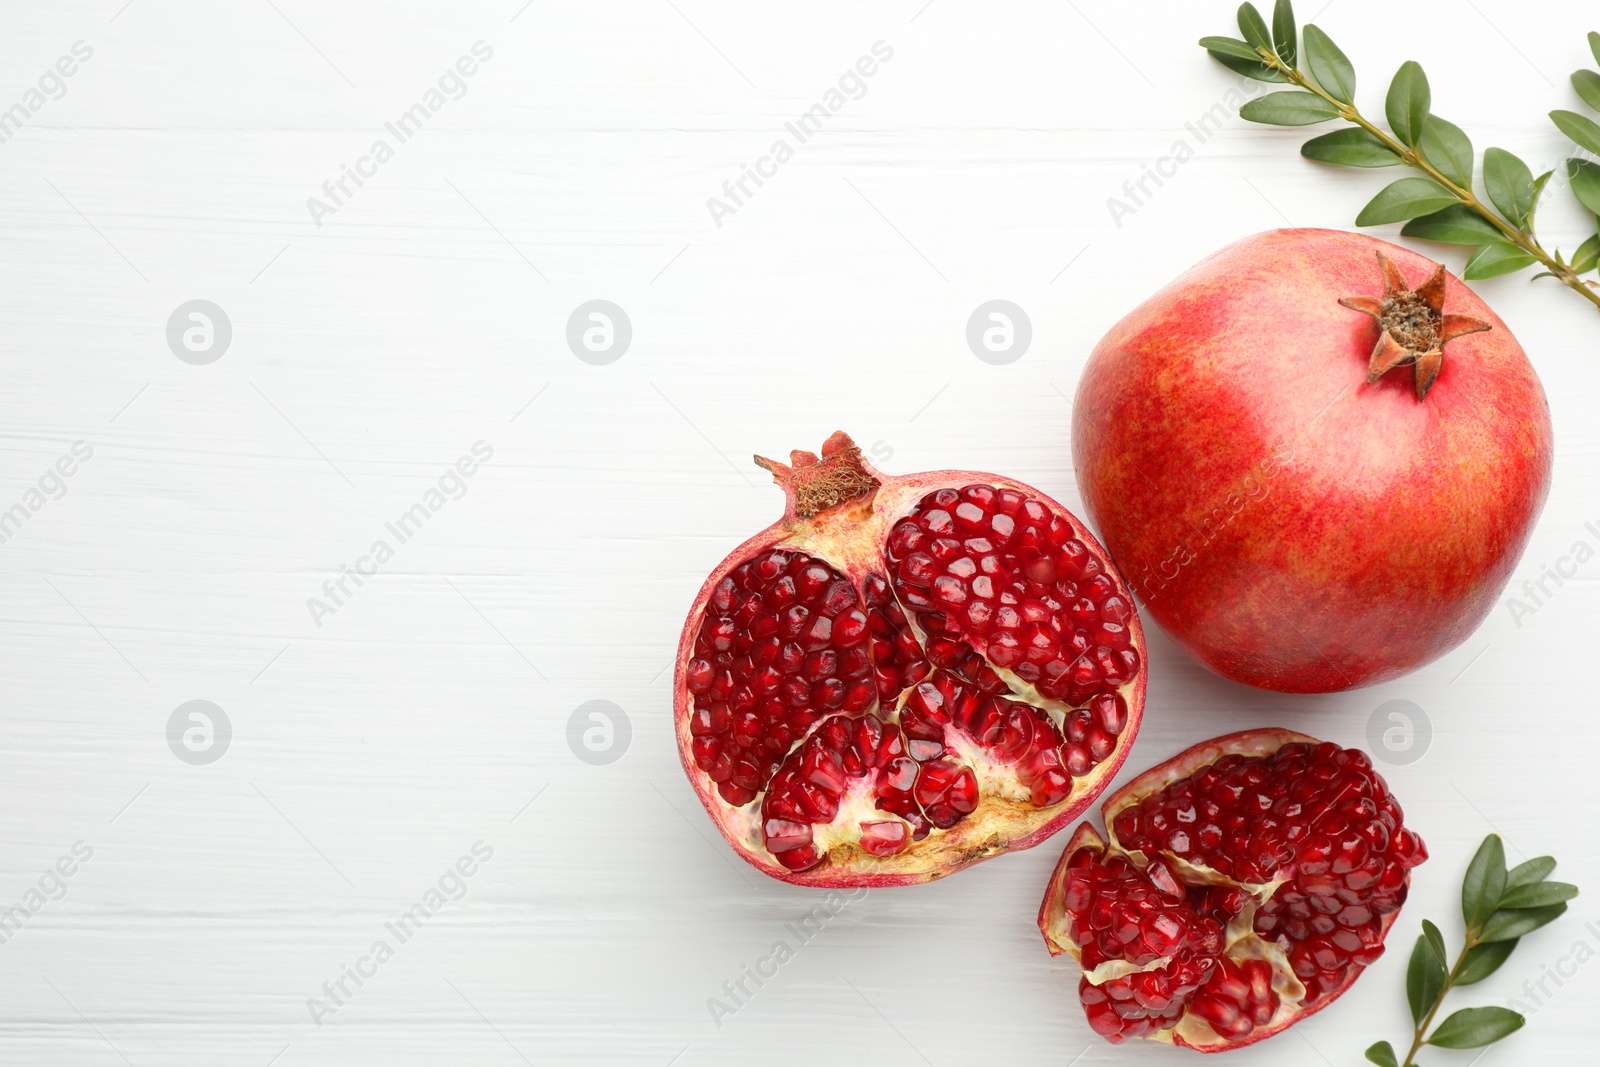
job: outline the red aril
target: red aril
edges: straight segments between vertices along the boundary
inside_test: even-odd
[[[1144,609],[1204,666],[1237,682],[1290,692],[1325,692],[1382,682],[1432,661],[1462,642],[1490,611],[1522,552],[1548,490],[1553,438],[1545,396],[1531,366],[1506,325],[1465,285],[1416,253],[1358,234],[1318,230],[1282,230],[1250,237],[1211,256],[1130,313],[1097,346],[1080,382],[1074,409],[1073,455],[1087,510]]]
[[[784,517],[736,549],[708,576],[685,623],[675,673],[675,716],[680,755],[695,790],[726,840],[749,862],[782,881],[819,886],[884,886],[928,881],[999,853],[1035,845],[1087,809],[1119,768],[1138,730],[1145,690],[1144,638],[1128,590],[1084,525],[1048,496],[1010,478],[963,470],[892,476],[873,470],[847,435],[835,433],[816,454],[794,451],[789,465],[756,458],[786,492]]]
[[[1039,925],[1051,954],[1071,953],[1085,970],[1078,991],[1092,1029],[1114,1043],[1140,1036],[1213,1052],[1258,1042],[1326,1006],[1343,993],[1378,956],[1409,888],[1410,870],[1428,857],[1421,839],[1403,825],[1403,813],[1364,753],[1283,730],[1244,731],[1197,745],[1130,782],[1101,805],[1109,842],[1086,822],[1075,832],[1053,874],[1039,912]]]

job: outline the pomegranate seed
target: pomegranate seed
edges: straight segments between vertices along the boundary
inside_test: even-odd
[[[822,858],[813,845],[808,844],[791,850],[775,852],[774,855],[778,862],[791,871],[802,871],[816,865]]]
[[[861,834],[860,843],[863,849],[876,856],[890,856],[901,850],[909,841],[910,837],[909,829],[905,823],[891,820],[866,822],[861,825]]]
[[[810,844],[812,840],[812,828],[809,824],[780,819],[769,819],[764,823],[763,832],[769,849],[775,852],[785,851],[804,845]]]

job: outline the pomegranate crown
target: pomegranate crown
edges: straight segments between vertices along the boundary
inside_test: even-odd
[[[870,498],[882,483],[861,456],[861,450],[845,432],[836,430],[823,444],[821,456],[808,451],[792,450],[788,465],[758,455],[754,456],[754,463],[772,474],[774,482],[784,488],[788,502],[788,518],[793,519],[809,519],[826,510]]]
[[[1493,329],[1490,324],[1474,317],[1443,311],[1446,287],[1446,268],[1440,263],[1427,281],[1413,291],[1399,268],[1380,251],[1376,252],[1384,282],[1383,296],[1357,296],[1340,299],[1340,304],[1374,318],[1380,326],[1380,335],[1369,360],[1367,383],[1372,384],[1395,367],[1414,364],[1417,400],[1423,401],[1442,369],[1445,344],[1461,335]]]

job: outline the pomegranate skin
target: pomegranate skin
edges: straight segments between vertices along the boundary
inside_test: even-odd
[[[1378,253],[1388,256],[1415,289],[1437,266],[1417,253],[1358,233],[1288,228],[1246,238],[1206,259],[1128,314],[1098,344],[1078,385],[1073,420],[1073,458],[1084,502],[1113,558],[1149,614],[1202,665],[1233,681],[1284,692],[1331,692],[1380,683],[1420,667],[1459,645],[1487,615],[1512,573],[1548,493],[1553,435],[1545,394],[1527,357],[1505,324],[1460,279],[1446,275],[1444,312],[1480,318],[1492,328],[1447,342],[1441,372],[1424,399],[1418,401],[1411,366],[1399,367],[1367,385],[1367,362],[1380,335],[1377,321],[1339,304],[1340,298],[1383,293]]]

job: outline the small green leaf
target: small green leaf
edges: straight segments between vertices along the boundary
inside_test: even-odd
[[[1381,1067],[1399,1067],[1397,1056],[1391,1044],[1386,1041],[1379,1041],[1365,1051],[1365,1057],[1368,1061]]]
[[[1592,213],[1600,214],[1600,164],[1588,160],[1568,159],[1568,175],[1573,193],[1580,203]]]
[[[1470,139],[1458,126],[1431,114],[1426,118],[1420,144],[1420,150],[1426,160],[1459,187],[1471,189],[1474,163],[1474,151]]]
[[[1363,128],[1351,127],[1311,139],[1302,146],[1301,153],[1307,158],[1323,162],[1356,167],[1375,168],[1399,165],[1402,159]]]
[[[1521,1028],[1526,1022],[1521,1015],[1502,1007],[1466,1008],[1456,1012],[1439,1025],[1426,1042],[1439,1048],[1464,1049],[1481,1047],[1501,1039]]]
[[[1580,890],[1573,884],[1546,881],[1508,889],[1503,895],[1500,904],[1501,908],[1531,908],[1542,907],[1567,901],[1577,896]],[[1574,255],[1573,267],[1576,271],[1577,254]],[[1600,241],[1592,236],[1590,242]]]
[[[1480,280],[1492,278],[1517,271],[1534,263],[1536,259],[1515,246],[1502,242],[1492,242],[1482,246],[1470,257],[1463,270],[1462,277],[1467,280]]]
[[[1535,179],[1534,183],[1532,200],[1529,211],[1527,229],[1531,229],[1542,193],[1554,173],[1552,169]]]
[[[1503,216],[1514,225],[1526,229],[1533,204],[1534,184],[1530,169],[1520,158],[1508,151],[1491,146],[1484,153],[1484,183],[1490,199]]]
[[[1476,945],[1465,954],[1456,973],[1455,985],[1469,985],[1483,980],[1496,971],[1512,953],[1518,943],[1516,939]]]
[[[1462,204],[1455,204],[1440,211],[1414,219],[1402,229],[1402,235],[1449,244],[1475,247],[1493,242],[1503,242],[1504,238],[1498,230],[1481,216]]]
[[[1406,979],[1406,992],[1414,1022],[1419,1024],[1431,1009],[1447,980],[1445,967],[1429,942],[1428,937],[1418,937],[1409,961]]]
[[[1246,42],[1231,38],[1218,36],[1207,36],[1199,40],[1200,46],[1213,53],[1220,53],[1248,60],[1260,64],[1261,58],[1254,48]]]
[[[1257,9],[1247,0],[1238,10],[1238,23],[1242,35],[1251,45],[1266,51],[1272,51],[1272,43],[1267,24]]]
[[[1297,52],[1297,34],[1296,23],[1291,0],[1276,0],[1272,25],[1274,45],[1277,55],[1290,67],[1295,67]]]
[[[1470,863],[1464,879],[1462,894],[1463,917],[1468,931],[1479,927],[1494,913],[1504,889],[1506,877],[1503,845],[1499,835],[1491,834],[1485,838]],[[1492,246],[1486,246],[1472,259],[1475,260]]]
[[[1507,889],[1532,884],[1546,879],[1556,869],[1557,863],[1553,857],[1543,855],[1527,861],[1508,871],[1506,882]]]
[[[1318,85],[1342,103],[1349,104],[1353,102],[1356,85],[1356,78],[1353,66],[1345,55],[1320,28],[1308,23],[1304,30],[1304,45],[1308,67]]]
[[[1591,235],[1574,253],[1571,264],[1572,270],[1578,274],[1583,274],[1600,266],[1600,235]]]
[[[1368,226],[1402,221],[1438,211],[1445,207],[1459,202],[1456,196],[1430,179],[1419,177],[1399,179],[1381,191],[1362,210],[1355,221],[1358,226]]]
[[[1571,76],[1572,83],[1579,96],[1590,107],[1600,111],[1600,74],[1587,69],[1580,69]]]
[[[1389,123],[1397,138],[1409,147],[1417,147],[1423,135],[1431,104],[1431,93],[1425,73],[1416,61],[1408,61],[1401,66],[1392,83],[1386,101],[1386,113]]]
[[[1549,113],[1549,117],[1562,132],[1581,147],[1590,152],[1600,154],[1600,126],[1588,118],[1577,113],[1563,110],[1556,110]]]
[[[1593,54],[1597,63],[1600,63],[1600,33],[1594,32],[1588,33],[1588,40]]]
[[[1216,50],[1208,50],[1212,58],[1235,73],[1259,81],[1273,83],[1283,83],[1288,80],[1281,72],[1266,66],[1257,58],[1248,59]]]
[[[1321,97],[1309,92],[1294,90],[1274,92],[1247,102],[1240,109],[1240,116],[1249,121],[1284,126],[1301,126],[1314,124],[1337,118],[1338,114],[1334,106]]]
[[[1447,950],[1443,936],[1436,925],[1425,918],[1422,922],[1424,936],[1434,951],[1437,958],[1442,966],[1447,966]]]
[[[1478,939],[1482,943],[1490,943],[1519,938],[1555,920],[1568,910],[1568,905],[1563,902],[1542,907],[1497,910],[1484,925],[1483,930]]]

